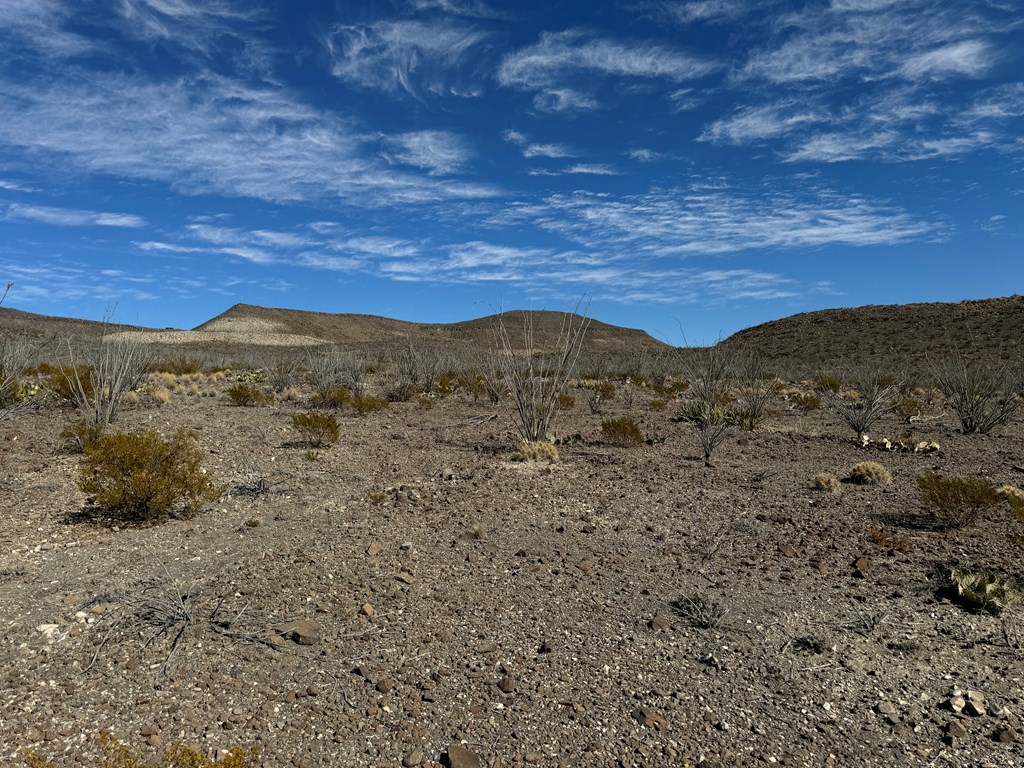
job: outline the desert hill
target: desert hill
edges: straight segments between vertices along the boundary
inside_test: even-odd
[[[801,313],[743,330],[720,342],[729,349],[759,349],[779,374],[803,376],[818,370],[866,364],[888,371],[918,369],[956,349],[971,357],[1020,357],[1024,332],[1024,295],[949,303],[868,306]],[[444,347],[454,352],[494,348],[495,315],[449,324],[417,323],[370,315],[316,312],[238,304],[191,330],[156,329],[34,314],[0,307],[0,333],[8,332],[32,338],[72,337],[87,343],[111,332],[137,334],[146,341],[165,346],[169,355],[214,354],[233,359],[266,356],[269,347],[286,351],[328,343],[362,350],[372,356],[409,345]],[[589,359],[612,358],[643,348],[653,351],[670,349],[645,332],[590,320],[584,356]],[[534,311],[535,343],[540,350],[552,347],[565,317],[560,312]],[[514,345],[521,341],[524,311],[510,311],[501,316]]]
[[[855,308],[823,310],[798,314],[742,330],[721,342],[728,347],[758,349],[771,361],[776,370],[802,375],[819,370],[866,364],[882,371],[912,370],[938,360],[955,350],[970,358],[1019,357],[1024,349],[1024,295],[1001,298],[945,303],[864,306]]]

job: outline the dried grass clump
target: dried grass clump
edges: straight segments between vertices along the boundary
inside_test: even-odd
[[[340,436],[340,426],[335,414],[319,411],[294,414],[292,418],[293,425],[299,432],[305,442],[313,447],[321,447],[326,444],[332,444],[337,442]]]
[[[892,484],[892,477],[890,473],[884,466],[877,462],[871,461],[866,461],[855,464],[848,477],[849,482],[862,485],[868,485],[887,486]]]
[[[1000,495],[988,480],[977,477],[945,477],[932,473],[921,474],[917,479],[924,503],[934,518],[934,524],[940,528],[962,528],[972,523],[985,511],[995,506],[1000,500]]]
[[[828,493],[832,495],[840,495],[842,488],[841,482],[834,474],[827,472],[819,472],[813,479],[814,485],[817,490]]]
[[[204,502],[211,502],[220,497],[223,489],[215,485],[201,467],[202,455],[191,432],[180,431],[168,441],[152,430],[131,433],[119,432],[100,436],[85,449],[85,457],[80,467],[78,487],[91,497],[91,503],[124,519],[135,522],[155,522],[166,518],[173,513],[183,516],[192,516],[200,510]]]
[[[228,388],[225,393],[228,398],[234,405],[242,407],[252,407],[274,403],[274,398],[272,394],[263,390],[251,383],[241,382]]]
[[[1007,501],[1013,514],[1019,519],[1024,520],[1024,489],[1009,485],[1004,485],[997,489],[997,494]]]
[[[365,415],[374,412],[386,409],[389,405],[389,400],[383,398],[371,396],[356,396],[351,399],[351,405],[354,411],[360,415]]]
[[[521,441],[517,451],[511,455],[512,461],[535,462],[542,462],[553,463],[558,461],[559,457],[557,449],[553,443],[549,441]]]
[[[194,749],[179,743],[168,750],[158,758],[148,760],[140,753],[134,751],[109,734],[101,733],[97,738],[99,754],[91,756],[92,768],[139,768],[143,766],[152,766],[156,768],[248,768],[254,765],[259,750],[234,749],[218,760],[212,760]],[[30,751],[26,759],[27,768],[55,768],[55,764]],[[77,756],[74,762],[84,763],[84,756]]]
[[[643,441],[643,436],[641,431],[633,418],[628,416],[624,416],[617,418],[610,418],[602,421],[601,429],[604,440],[609,444],[622,447],[634,447],[640,445]]]

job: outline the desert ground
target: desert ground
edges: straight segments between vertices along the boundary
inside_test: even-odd
[[[215,760],[238,747],[252,751],[259,766],[617,766],[1015,766],[1024,764],[1024,628],[1018,609],[975,611],[950,586],[951,568],[1020,581],[1024,523],[999,504],[962,529],[933,525],[915,479],[923,473],[985,478],[994,486],[1024,486],[1024,416],[983,435],[962,435],[956,416],[939,402],[914,422],[890,412],[872,427],[866,446],[831,410],[799,397],[814,392],[810,380],[781,380],[765,417],[753,430],[731,429],[707,467],[693,425],[677,418],[687,392],[658,390],[608,374],[616,391],[592,413],[586,381],[574,377],[554,424],[558,461],[520,461],[513,408],[453,385],[361,416],[345,406],[333,410],[342,426],[339,442],[314,448],[301,440],[291,416],[311,409],[315,390],[301,375],[276,391],[254,362],[216,373],[152,374],[109,429],[195,432],[206,472],[224,492],[195,515],[139,526],[92,508],[77,483],[81,454],[61,431],[81,418],[73,407],[51,401],[0,421],[0,676],[0,764],[22,767],[32,752],[52,766],[87,764],[102,731],[149,759],[182,742]],[[845,480],[865,460],[882,464],[893,482],[818,488],[820,472]],[[624,415],[636,420],[644,442],[631,447],[610,444],[601,421]],[[235,406],[225,394],[237,379],[252,381],[274,401],[251,407]]]

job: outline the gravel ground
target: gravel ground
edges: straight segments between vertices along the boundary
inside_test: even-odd
[[[1019,421],[989,437],[961,436],[950,416],[912,426],[916,439],[939,442],[940,453],[901,453],[861,447],[829,413],[789,411],[782,402],[756,432],[732,434],[706,469],[692,428],[649,406],[653,394],[641,392],[629,411],[618,398],[596,417],[578,396],[575,410],[560,414],[559,435],[579,434],[552,465],[511,461],[515,440],[510,405],[489,406],[455,394],[426,409],[413,401],[362,418],[343,414],[341,442],[316,452],[298,444],[289,420],[303,402],[234,408],[222,397],[174,396],[166,406],[140,405],[124,412],[120,428],[195,429],[211,476],[228,487],[225,497],[196,517],[149,527],[122,527],[88,516],[75,482],[78,460],[57,437],[74,414],[59,409],[25,414],[1,425],[0,608],[3,697],[0,703],[0,763],[21,766],[30,748],[60,766],[83,760],[103,730],[148,756],[180,741],[213,755],[236,746],[258,747],[263,766],[824,766],[1012,766],[1024,764],[1024,652],[1012,646],[1022,631],[1016,619],[969,612],[945,590],[941,569],[959,566],[1020,578],[1023,524],[999,507],[965,530],[939,532],[910,524],[923,511],[915,479],[923,471],[985,476],[996,484],[1024,485],[1024,429]],[[812,478],[823,470],[842,477],[864,459],[883,463],[894,477],[891,487],[844,485],[837,496],[816,490]],[[650,440],[634,450],[602,444],[600,418],[629,412]],[[875,431],[895,439],[912,428],[891,417]]]

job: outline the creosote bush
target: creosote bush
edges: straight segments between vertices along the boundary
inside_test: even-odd
[[[83,453],[88,449],[95,445],[96,441],[103,435],[105,425],[83,420],[68,425],[60,432],[60,438],[76,452]]]
[[[928,473],[918,476],[917,481],[925,505],[933,516],[935,525],[940,528],[962,528],[974,522],[982,513],[998,504],[1001,497],[996,488],[987,479],[976,477],[944,477],[934,473]]]
[[[352,399],[352,393],[348,388],[339,386],[333,386],[318,391],[312,398],[314,404],[320,407],[335,408],[340,408],[350,403]]]
[[[350,405],[358,415],[363,415],[382,410],[387,409],[389,405],[388,399],[371,396],[356,396],[351,399]]]
[[[643,436],[641,431],[633,418],[628,416],[623,416],[618,418],[611,418],[603,420],[601,424],[602,435],[605,441],[612,445],[624,447],[634,447],[640,445],[643,441]]]
[[[294,414],[292,418],[293,425],[299,432],[305,442],[314,447],[321,447],[328,443],[332,444],[337,442],[340,436],[340,426],[335,414],[319,411]]]
[[[272,394],[263,390],[251,383],[240,382],[228,388],[225,393],[228,398],[234,405],[244,407],[251,407],[273,403],[274,399]]]
[[[223,489],[215,485],[201,467],[202,454],[192,433],[180,430],[172,439],[165,439],[152,430],[131,433],[119,432],[100,436],[86,448],[78,479],[78,487],[91,497],[92,504],[128,521],[155,522],[172,515],[191,516],[197,513],[205,502],[212,502],[219,498]]]
[[[854,465],[848,477],[849,482],[862,485],[870,485],[887,486],[892,483],[892,477],[890,473],[884,466],[877,462],[871,461],[864,461]]]

